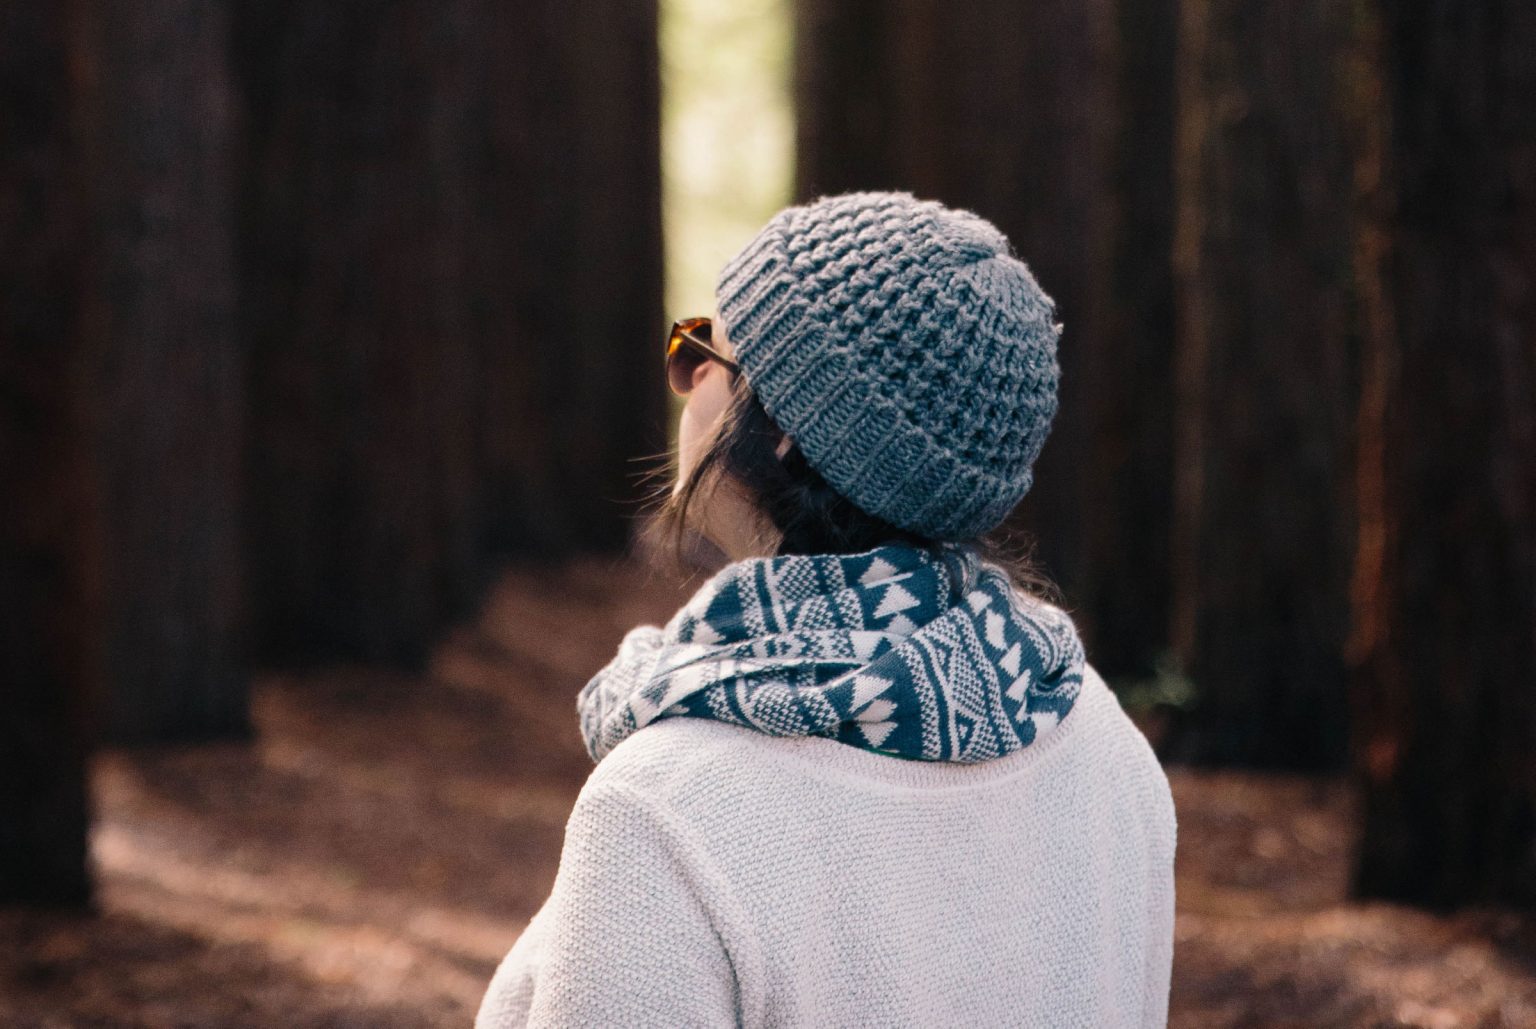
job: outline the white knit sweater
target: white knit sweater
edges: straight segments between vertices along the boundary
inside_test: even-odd
[[[1166,1021],[1173,934],[1175,815],[1166,779],[1146,741],[1091,666],[1075,708],[1050,736],[1009,756],[972,766],[911,761],[865,751],[830,739],[770,737],[726,723],[680,717],[656,722],[625,740],[597,766],[574,804],[554,889],[495,974],[479,1012],[477,1029],[519,1026],[1163,1026]]]

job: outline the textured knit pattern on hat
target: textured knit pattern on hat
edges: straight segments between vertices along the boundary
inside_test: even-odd
[[[939,540],[966,540],[997,526],[1034,483],[1032,467],[1048,435],[1057,407],[1059,334],[1055,305],[997,228],[975,214],[897,192],[866,192],[833,196],[781,211],[723,268],[716,286],[717,313],[749,383],[774,421],[796,442],[811,467],[858,507],[897,526]]]

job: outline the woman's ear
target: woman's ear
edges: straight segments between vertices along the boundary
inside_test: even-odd
[[[782,460],[782,459],[788,451],[793,445],[793,440],[785,433],[775,450],[775,455]]]

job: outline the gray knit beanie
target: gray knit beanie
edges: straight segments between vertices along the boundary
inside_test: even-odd
[[[1059,326],[1054,305],[998,229],[977,215],[897,192],[862,192],[829,197],[780,211],[721,271],[716,288],[717,314],[747,381],[777,425],[792,437],[811,467],[858,508],[901,528],[938,540],[966,540],[996,527],[1033,485],[1032,469],[1057,409]]]

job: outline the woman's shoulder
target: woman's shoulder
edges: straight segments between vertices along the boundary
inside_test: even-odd
[[[719,852],[730,843],[764,831],[764,824],[796,805],[804,786],[767,756],[752,731],[732,724],[677,717],[658,720],[631,734],[606,755],[593,770],[575,801],[567,827],[567,844],[575,840],[578,851],[599,855],[610,851],[614,860],[625,861],[638,838],[662,841],[689,866],[712,864],[704,855]]]
[[[588,789],[637,787],[654,796],[667,796],[703,780],[718,782],[735,774],[752,774],[756,766],[764,763],[761,751],[752,745],[751,730],[733,724],[698,718],[674,717],[660,719],[627,736],[596,765],[587,782]]]

